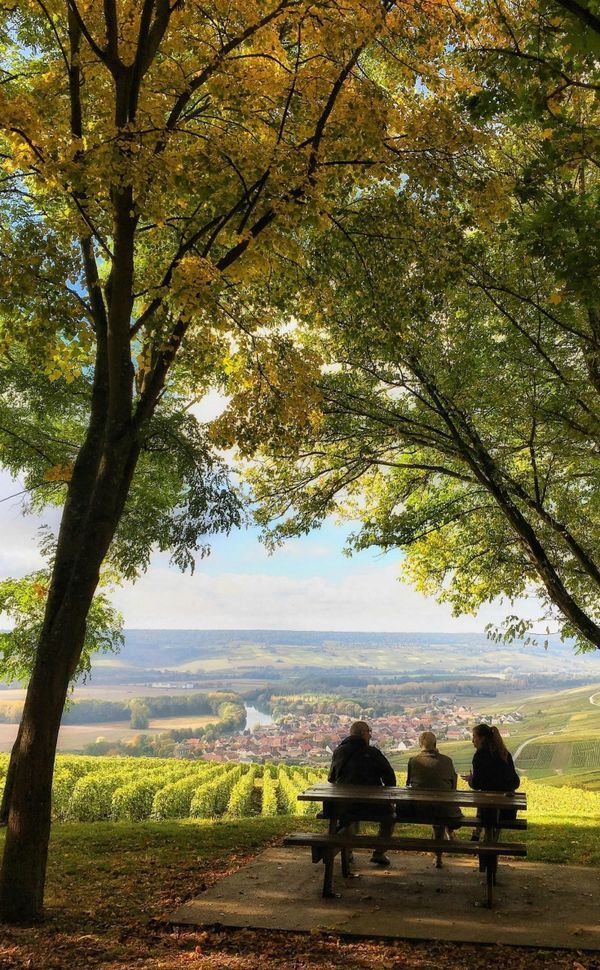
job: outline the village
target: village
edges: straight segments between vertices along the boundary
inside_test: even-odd
[[[347,734],[354,718],[345,714],[312,713],[308,714],[285,714],[274,723],[257,725],[252,731],[247,729],[236,735],[227,735],[211,741],[195,738],[186,739],[176,746],[174,753],[178,758],[199,758],[216,762],[280,762],[303,765],[328,763],[333,750]],[[521,713],[514,711],[494,717],[479,713],[469,706],[449,704],[433,696],[431,702],[412,711],[369,718],[373,734],[373,743],[386,753],[401,752],[418,747],[419,734],[426,730],[434,731],[440,742],[470,740],[473,724],[482,722],[498,724],[504,738],[510,736],[511,725],[521,720]]]

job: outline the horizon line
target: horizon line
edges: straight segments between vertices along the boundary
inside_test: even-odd
[[[180,632],[195,633],[294,633],[317,634],[363,634],[396,636],[403,635],[469,637],[480,636],[491,639],[485,630],[476,631],[426,630],[376,630],[299,628],[267,627],[136,627],[122,627],[124,633],[139,632],[152,633],[165,632],[176,633]],[[550,639],[559,638],[561,634],[555,633],[549,634],[545,633],[530,633],[529,636],[540,639]],[[512,641],[500,641],[499,644],[520,641],[516,638]],[[568,643],[572,638],[567,638],[561,642]]]

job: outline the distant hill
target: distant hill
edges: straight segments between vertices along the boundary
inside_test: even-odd
[[[274,678],[300,676],[308,671],[321,672],[324,676],[333,672],[360,673],[362,679],[401,676],[433,678],[450,674],[511,678],[523,675],[557,676],[561,679],[597,679],[600,675],[600,651],[582,655],[574,654],[572,644],[553,639],[545,651],[542,646],[493,643],[482,634],[408,633],[254,630],[141,630],[127,630],[124,646],[119,654],[97,657],[94,667],[94,682],[127,682],[141,676],[174,680],[223,676],[230,679],[253,676]]]

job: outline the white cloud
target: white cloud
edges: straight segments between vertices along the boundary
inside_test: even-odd
[[[147,574],[135,585],[129,585],[117,591],[114,604],[123,612],[126,626],[148,628],[246,629],[250,628],[391,631],[454,632],[481,631],[487,622],[498,622],[507,611],[538,615],[530,603],[509,611],[494,603],[474,617],[453,618],[449,607],[437,604],[397,580],[398,563],[379,560],[367,566],[354,560],[342,560],[336,553],[336,543],[325,533],[290,541],[276,553],[280,571],[251,533],[247,539],[241,534],[231,548],[223,538],[214,565],[200,562],[195,576],[183,575],[168,567],[167,556],[155,556]],[[45,516],[22,516],[22,498],[12,498],[0,504],[0,578],[25,575],[44,564],[38,550],[37,531],[42,521],[50,519],[55,529],[60,511],[51,508]],[[0,474],[0,500],[17,492],[22,487],[6,474]],[[235,565],[225,574],[220,564],[234,557]],[[0,616],[1,627],[7,618]]]
[[[302,578],[262,574],[229,573],[213,576],[199,569],[194,576],[181,575],[167,569],[153,569],[134,586],[121,589],[114,598],[125,617],[126,625],[133,628],[276,629],[303,629],[363,631],[478,632],[488,623],[498,621],[505,614],[501,606],[492,606],[481,611],[478,617],[453,618],[447,606],[437,604],[396,579],[396,567],[388,565],[345,575],[343,579],[319,575]]]

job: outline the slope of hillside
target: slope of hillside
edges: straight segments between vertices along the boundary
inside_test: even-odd
[[[596,683],[585,687],[553,692],[544,692],[528,696],[523,694],[503,697],[501,701],[491,699],[482,705],[483,713],[498,716],[515,707],[522,716],[522,720],[504,727],[506,744],[513,754],[518,771],[525,778],[556,786],[568,786],[590,790],[600,790],[600,706],[595,702],[600,696],[600,684]],[[473,754],[471,741],[441,743],[442,751],[452,757],[460,774],[468,771]],[[394,754],[391,758],[395,768],[402,774],[405,770],[411,751]]]
[[[353,633],[308,631],[238,630],[203,631],[199,630],[127,630],[125,644],[119,654],[99,657],[95,661],[94,682],[124,682],[143,673],[156,676],[168,674],[174,679],[193,675],[221,673],[230,678],[245,676],[257,671],[274,678],[313,670],[318,672],[377,677],[399,675],[434,678],[449,674],[490,677],[500,677],[502,681],[510,681],[523,675],[552,676],[558,681],[568,681],[576,677],[589,680],[600,679],[600,651],[574,656],[571,644],[552,641],[546,651],[543,646],[494,644],[482,634]]]

